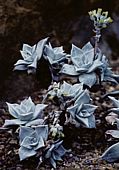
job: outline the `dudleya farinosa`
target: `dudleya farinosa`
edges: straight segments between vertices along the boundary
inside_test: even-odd
[[[48,59],[49,65],[49,67],[51,72],[52,80],[54,81],[58,81],[59,79],[59,72],[62,66],[68,59],[67,54],[66,56],[66,52],[65,54],[62,45],[61,47],[57,47],[53,48],[50,43],[47,45],[45,45],[44,52],[44,57],[47,61]]]
[[[71,57],[72,64],[64,64],[60,72],[62,74],[64,74],[72,76],[78,77],[80,82],[90,87],[91,87],[96,84],[99,84],[99,77],[101,77],[101,81],[110,81],[116,83],[119,78],[119,76],[114,74],[113,73],[109,67],[108,61],[106,57],[103,55],[102,54],[100,50],[99,49],[94,59],[94,49],[90,42],[89,42],[81,49],[72,44]],[[97,73],[98,71],[98,75]]]
[[[19,137],[20,141],[20,145],[19,152],[20,160],[23,160],[29,157],[33,156],[37,154],[37,150],[45,146],[45,143],[48,137],[48,125],[40,125],[33,128],[22,126],[20,128]]]
[[[28,73],[32,73],[36,71],[38,61],[41,59],[43,53],[44,47],[48,39],[49,38],[45,38],[45,39],[40,40],[38,43],[32,46],[31,46],[27,44],[23,44],[23,47],[21,51],[20,51],[23,58],[23,59],[18,60],[14,65],[14,70],[27,70]]]
[[[35,105],[32,101],[31,97],[27,98],[29,99],[25,99],[19,104],[13,104],[7,103],[9,112],[15,119],[9,120],[5,120],[4,127],[8,127],[12,125],[24,125],[28,126],[37,123],[37,124],[41,122],[42,122],[42,113],[43,109],[44,109],[48,106],[44,104],[37,104]]]
[[[90,100],[91,100],[87,90],[85,90],[77,99],[74,104],[74,105],[67,108],[67,112],[69,112],[72,120],[73,120],[74,123],[75,121],[75,126],[79,127],[81,126],[89,128],[95,128],[95,116],[93,114],[95,110],[97,107],[97,106],[90,104]]]

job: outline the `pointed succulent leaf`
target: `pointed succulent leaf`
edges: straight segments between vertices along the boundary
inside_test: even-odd
[[[109,95],[109,100],[110,98],[113,103],[115,107],[119,108],[119,100],[118,100],[113,97],[110,97]]]
[[[21,126],[20,129],[19,133],[19,137],[20,141],[19,140],[20,144],[21,144],[21,143],[26,136],[30,136],[31,134],[31,132],[32,134],[34,130],[32,128],[24,126]]]
[[[18,118],[19,106],[18,104],[11,104],[7,102],[8,110],[11,115],[16,118]]]
[[[85,104],[90,102],[91,99],[90,98],[89,94],[87,90],[86,90],[82,91],[82,92],[76,100],[75,103],[76,104],[80,105],[85,103]]]
[[[58,47],[52,48],[51,44],[49,42],[49,45],[46,45],[44,51],[44,56],[47,60],[48,58],[48,60],[51,65],[57,63],[61,62],[61,61],[65,60],[66,56],[66,54],[65,54],[62,46],[60,47]]]
[[[119,160],[119,143],[117,143],[113,145],[106,150],[101,157],[103,160],[107,160],[106,161],[111,163]]]
[[[26,124],[26,121],[22,121],[18,119],[14,119],[10,120],[5,120],[5,122],[3,126],[3,127],[7,127],[17,125],[22,125]]]
[[[91,88],[96,82],[97,78],[95,73],[93,72],[91,73],[84,73],[79,76],[79,81],[84,84],[90,87]]]
[[[66,152],[65,148],[62,146],[62,142],[64,141],[57,141],[53,143],[47,151],[45,155],[46,160],[47,159],[49,159],[50,162],[53,167],[56,168],[56,161],[59,160],[63,160],[61,158]]]
[[[35,120],[39,115],[40,117],[41,112],[49,105],[43,104],[37,104],[35,107],[35,111],[33,117]]]
[[[42,125],[44,123],[44,119],[34,119],[36,120],[29,121],[29,122],[25,124],[25,126],[30,127],[30,126],[34,127],[40,125]]]
[[[40,137],[42,137],[44,141],[46,141],[48,137],[48,125],[40,125],[35,128],[35,129],[38,135],[40,135]]]
[[[26,148],[27,147],[20,147],[19,149],[19,153],[20,161],[21,161],[32,156],[36,155],[37,152],[35,150]]]
[[[23,58],[23,60],[18,60],[14,65],[14,67],[15,65],[14,70],[27,70],[28,72],[29,73],[33,71],[34,73],[34,69],[38,68],[37,67],[37,63],[40,59],[42,55],[44,47],[46,43],[48,38],[46,38],[40,41],[35,45],[34,46],[30,46],[26,44],[23,45],[22,51],[20,51]],[[30,68],[30,72],[29,70]]]
[[[84,45],[82,49],[84,51],[82,52],[87,52],[93,49],[93,47],[89,41],[88,43]]]

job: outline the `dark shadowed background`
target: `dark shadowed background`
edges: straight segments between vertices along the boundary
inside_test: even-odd
[[[0,0],[0,94],[1,100],[13,101],[22,96],[27,96],[42,87],[47,87],[49,83],[49,77],[44,65],[42,63],[40,66],[42,71],[36,76],[40,78],[38,82],[35,80],[35,76],[29,76],[25,73],[16,72],[12,72],[14,63],[21,57],[19,51],[22,47],[22,44],[25,43],[32,45],[36,43],[41,39],[46,37],[50,37],[50,40],[53,46],[58,46],[63,45],[66,52],[69,52],[71,48],[71,44],[73,43],[79,47],[82,47],[86,42],[90,40],[93,42],[92,35],[93,37],[93,31],[92,33],[93,25],[89,19],[88,12],[93,9],[101,8],[105,11],[109,11],[109,15],[113,18],[114,22],[106,29],[101,32],[103,36],[100,43],[100,47],[110,60],[118,64],[119,46],[119,0]]]

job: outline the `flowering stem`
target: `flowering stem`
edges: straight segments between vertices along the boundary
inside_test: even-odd
[[[95,36],[95,40],[94,53],[94,59],[95,61],[96,57],[98,50],[98,45],[101,34],[100,33],[100,29],[98,29],[94,30],[94,31],[96,35]]]

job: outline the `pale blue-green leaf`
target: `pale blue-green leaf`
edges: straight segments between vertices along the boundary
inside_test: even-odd
[[[21,126],[20,129],[19,133],[19,137],[20,141],[19,139],[20,145],[21,143],[26,136],[30,136],[32,132],[33,134],[34,130],[32,128],[24,126]]]
[[[31,61],[19,60],[13,65],[16,67],[20,65],[23,66],[21,65],[26,65],[27,66],[33,62]]]
[[[83,110],[87,110],[90,115],[94,113],[94,112],[97,107],[97,106],[90,104],[83,104]]]
[[[119,142],[115,144],[110,147],[105,151],[101,157],[103,160],[107,160],[106,161],[111,163],[119,160]]]
[[[48,37],[46,38],[41,40],[37,43],[36,47],[37,61],[41,59],[46,42],[47,44]]]
[[[19,104],[11,104],[7,102],[6,103],[8,107],[8,110],[11,115],[16,118],[18,118],[19,112]]]
[[[43,104],[37,104],[35,107],[35,111],[33,117],[33,119],[35,119],[39,117],[40,119],[42,115],[41,115],[43,110],[49,105]]]
[[[80,115],[76,115],[76,121],[78,121],[78,123],[79,123],[83,126],[89,128],[89,123],[88,118],[84,118],[79,116]]]
[[[27,44],[23,44],[22,51],[25,51],[27,54],[31,55],[32,53],[32,47],[31,46]]]
[[[20,160],[21,161],[32,156],[36,155],[37,152],[33,149],[28,149],[24,147],[21,146],[19,150],[19,154]]]
[[[76,76],[80,74],[76,72],[75,67],[74,65],[64,64],[60,71],[60,73],[67,74],[67,75]]]
[[[79,96],[75,102],[75,104],[82,105],[80,104],[85,104],[90,102],[90,98],[89,94],[87,90],[86,90],[82,91],[82,92]]]
[[[115,107],[119,108],[119,100],[115,99],[114,97],[108,96],[109,100],[110,98],[113,103]]]
[[[36,129],[36,133],[41,137],[42,137],[44,141],[46,141],[48,137],[48,125],[38,125],[40,126],[36,126],[35,131]]]
[[[29,113],[25,112],[27,113],[24,112],[23,114],[19,114],[19,117],[18,118],[22,121],[28,121],[32,120],[33,116],[33,112],[27,112]]]
[[[82,58],[83,53],[84,54],[82,50],[83,49],[81,49],[77,47],[73,44],[72,43],[71,55],[72,63],[73,61],[73,57],[78,57],[78,55],[81,60]]]
[[[104,64],[100,61],[98,60],[100,59],[95,59],[97,60],[94,60],[91,66],[88,70],[88,73],[90,73],[94,71],[98,68],[99,68]]]
[[[77,113],[78,104],[76,104],[76,105],[68,107],[67,109],[67,113],[68,111],[75,120],[76,111]],[[79,108],[81,106],[80,104]]]
[[[56,170],[56,162],[55,161],[51,156],[50,161],[50,162],[54,169],[55,168]]]
[[[94,61],[94,49],[92,49],[90,50],[85,52],[84,60],[83,61],[84,65],[87,65],[87,67],[90,63],[90,67],[93,63]]]
[[[37,150],[45,146],[44,141],[42,137],[40,137],[38,142],[37,146],[34,147],[34,150]]]
[[[44,119],[37,119],[30,121],[24,125],[29,127],[31,126],[34,127],[35,126],[42,125],[44,123]]]
[[[88,51],[93,49],[94,51],[94,49],[90,42],[89,42],[85,44],[82,49],[84,53],[85,52],[89,52]]]
[[[62,159],[58,152],[53,152],[52,155],[53,159],[58,161],[62,161]]]
[[[110,111],[108,112],[113,112],[119,115],[119,108],[113,108],[108,110]]]
[[[31,146],[32,142],[34,139],[33,137],[27,136],[26,136],[21,143],[20,146],[24,147],[28,149],[33,149],[33,146]],[[36,146],[38,143],[38,141],[36,141],[35,144]]]
[[[59,155],[61,157],[65,155],[66,151],[66,149],[62,146],[64,145],[60,145],[56,151]],[[57,158],[57,160],[58,160],[58,159]]]
[[[113,77],[104,75],[104,77],[103,81],[108,81],[113,83],[118,84],[117,80],[114,78]]]
[[[5,127],[9,126],[18,125],[23,125],[27,122],[26,121],[22,121],[18,119],[14,119],[10,120],[5,120],[5,122],[3,126]]]
[[[18,70],[22,70],[20,71],[24,70],[27,70],[28,69],[27,65],[16,65],[13,70],[13,71]]]
[[[96,82],[96,75],[93,71],[92,73],[85,73],[80,75],[79,77],[79,81],[84,84],[90,87],[92,87]]]

